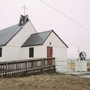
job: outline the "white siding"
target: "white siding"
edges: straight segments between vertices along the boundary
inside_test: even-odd
[[[4,60],[6,61],[15,60],[20,60],[21,58],[21,47],[12,47],[14,46],[10,47],[12,46],[7,46],[3,48],[4,52],[4,56],[5,56]]]
[[[27,40],[27,38],[31,35],[29,34],[36,33],[36,31],[30,22],[28,22],[16,36],[15,34],[15,37],[7,44],[8,45],[2,48],[3,52],[3,55],[0,59],[1,60],[6,60],[4,61],[9,60],[15,60],[26,59],[30,59],[29,54],[29,48],[32,48],[30,47],[22,47],[21,49],[21,45]],[[47,58],[47,46],[53,47],[53,57],[57,57],[56,58],[58,57],[62,59],[67,59],[67,48],[63,42],[61,41],[60,40],[56,35],[52,32],[43,45],[37,46],[31,46],[34,47],[34,57],[32,58]],[[51,41],[51,46],[50,44]]]
[[[18,48],[14,47],[5,46],[3,47],[2,48],[2,57],[0,57],[0,61],[5,61],[16,60],[20,60],[21,56],[21,48],[19,47],[20,48],[16,47]]]
[[[43,58],[47,57],[46,54],[46,46],[44,46],[40,45],[42,46],[37,46],[27,47],[22,47],[22,56],[21,54],[23,60],[24,59],[30,59],[29,54],[29,48],[33,48],[32,47],[34,48],[34,57],[32,58]]]
[[[22,59],[21,56],[21,47],[22,45],[28,38],[32,33],[36,33],[36,31],[31,22],[29,22],[31,21],[27,22],[19,32],[15,35],[5,47],[3,47],[3,49],[2,54],[4,55],[0,58],[1,62],[3,59],[3,61],[10,60],[18,60]]]
[[[63,59],[63,60],[67,59],[67,48],[65,44],[52,32],[45,42],[44,45],[44,46],[48,46],[53,47],[53,57],[55,57],[58,58],[56,57]],[[50,44],[51,42],[51,46]],[[47,53],[47,52],[46,51],[46,53]]]
[[[4,47],[5,46],[1,47],[0,48],[2,48],[2,57],[0,57],[0,62],[4,60],[5,58],[5,52]]]
[[[21,58],[24,59],[29,59],[29,47],[22,47],[21,50]]]
[[[21,47],[8,46],[7,46],[3,47],[2,55],[3,53],[2,59],[0,59],[2,61],[3,60],[4,61],[17,60],[21,60]]]
[[[9,43],[8,42],[7,46],[20,46],[18,47],[22,46],[23,43],[28,39],[31,34],[36,33],[36,31],[34,27],[33,26],[30,21],[28,22],[24,25],[24,27],[12,38],[14,39],[11,39]]]
[[[54,47],[53,48],[53,57],[58,57],[64,59],[68,58],[67,57],[67,48]]]
[[[44,45],[49,46],[51,46],[63,48],[67,48],[63,42],[52,32],[47,39],[44,44]],[[51,45],[49,44],[51,41]]]
[[[66,48],[65,43],[64,45],[62,41],[60,41],[60,39],[52,32],[51,34],[47,39],[43,45],[37,46],[31,46],[34,47],[34,57],[32,58],[47,58],[47,46],[53,47],[53,57],[59,58],[63,60],[66,60],[67,58],[67,46]],[[29,59],[29,48],[31,47],[22,47],[22,59]],[[51,45],[49,44],[51,41]]]

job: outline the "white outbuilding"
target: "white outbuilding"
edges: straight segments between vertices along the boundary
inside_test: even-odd
[[[35,58],[45,58],[52,57],[67,59],[67,49],[68,47],[64,42],[54,31],[55,30],[51,30],[43,32],[37,32],[30,20],[29,21],[28,15],[23,16],[22,14],[20,18],[19,24],[15,25],[0,31],[0,61],[6,61],[17,60],[21,60]],[[53,62],[48,62],[51,63]]]

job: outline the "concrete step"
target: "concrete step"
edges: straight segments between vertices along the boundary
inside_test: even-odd
[[[83,75],[79,77],[86,78],[90,78],[90,75]]]
[[[73,70],[57,70],[57,72],[61,73],[62,72],[73,72]]]
[[[80,72],[75,71],[71,72],[63,72],[63,74],[69,74],[78,76],[82,77],[86,76],[90,76],[90,71]]]
[[[66,67],[62,66],[63,67],[59,66],[60,67],[56,66],[56,69],[71,69],[71,68],[67,66],[68,67],[64,66]]]
[[[56,66],[56,71],[59,72],[69,72],[74,71],[68,66]]]
[[[74,70],[68,69],[57,69],[57,71],[72,71]]]
[[[57,69],[57,71],[72,71],[74,70],[68,69]]]
[[[55,67],[58,69],[72,69],[69,67]]]

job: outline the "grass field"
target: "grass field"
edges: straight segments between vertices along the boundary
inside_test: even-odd
[[[44,74],[42,75],[34,75],[26,77],[10,78],[0,78],[0,90],[90,90],[90,79],[86,78],[82,78],[75,76],[68,75],[56,74],[51,75],[53,74]]]

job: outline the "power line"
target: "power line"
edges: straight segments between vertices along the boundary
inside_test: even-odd
[[[81,27],[85,29],[90,32],[90,30],[85,27],[74,20],[66,15],[55,8],[51,6],[42,0],[38,0],[40,1],[51,8],[56,11],[60,14],[67,18]]]

